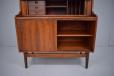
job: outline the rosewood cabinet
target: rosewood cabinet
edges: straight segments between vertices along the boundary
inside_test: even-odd
[[[74,58],[85,57],[85,68],[88,68],[89,54],[90,52],[94,52],[96,35],[97,20],[97,16],[92,12],[92,6],[93,0],[20,0],[20,11],[18,15],[16,15],[15,19],[16,27],[17,39],[19,51],[23,53],[24,54],[25,68],[27,68],[28,67],[27,62],[27,57],[31,57],[50,58]]]

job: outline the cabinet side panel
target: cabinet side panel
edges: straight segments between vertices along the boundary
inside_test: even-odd
[[[91,46],[91,51],[94,52],[95,46],[96,34],[96,30],[97,24],[96,26],[97,22],[98,21],[92,21],[94,22],[90,22],[90,27],[91,25],[90,32],[90,33],[94,36],[90,38],[89,42],[90,48]]]
[[[22,21],[17,19],[15,21],[16,33],[18,46],[20,53],[22,50],[22,37],[21,33],[22,33],[21,29],[21,25]]]
[[[17,35],[19,50],[22,52],[31,52],[35,50],[38,50],[38,47],[36,43],[38,42],[36,42],[37,38],[36,40],[37,37],[36,34],[37,30],[36,32],[37,29],[35,23],[37,21],[33,20],[29,20],[23,19],[22,20],[20,19],[18,20],[16,20],[16,27]]]
[[[85,0],[85,15],[91,15],[92,13],[92,2],[94,1],[90,0]]]
[[[17,18],[16,22],[16,26],[17,36],[19,49],[21,52],[27,52],[31,50],[31,44],[30,31],[30,27],[28,27],[32,24],[27,20],[18,20]]]
[[[94,27],[93,26],[94,30],[94,34],[93,32],[94,35],[93,44],[93,51],[91,52],[94,52],[96,39],[97,29],[97,20],[93,23]]]
[[[31,27],[29,26],[32,26],[32,21],[28,20],[23,20],[22,23],[21,27],[22,33],[21,32],[22,38],[22,43],[23,49],[26,53],[27,50],[27,52],[31,50],[31,35],[30,37],[31,30],[30,32]]]

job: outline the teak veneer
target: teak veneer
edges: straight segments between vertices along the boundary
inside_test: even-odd
[[[16,27],[17,39],[19,51],[23,53],[24,54],[25,68],[29,67],[28,66],[27,61],[27,57],[49,58],[74,58],[85,57],[85,68],[88,68],[89,54],[90,52],[94,52],[96,35],[97,19],[97,17],[92,11],[93,0],[20,0],[20,11],[18,15],[16,15],[15,19]]]

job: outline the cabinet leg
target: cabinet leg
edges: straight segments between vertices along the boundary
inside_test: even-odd
[[[85,65],[86,70],[88,68],[89,58],[89,53],[86,54]]]
[[[25,52],[24,54],[24,58],[25,68],[28,68],[27,57]]]

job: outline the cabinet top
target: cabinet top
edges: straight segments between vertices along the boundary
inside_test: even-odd
[[[96,21],[97,20],[97,16],[96,15],[88,16],[81,16],[67,15],[61,15],[55,16],[57,15],[47,16],[48,15],[44,16],[24,16],[18,15],[14,18],[17,19],[40,19],[38,20],[43,19],[57,20],[75,20],[84,21],[82,20],[87,21]]]
[[[54,15],[59,15],[57,16],[62,15],[62,16],[65,15],[72,15],[70,16],[74,15],[78,16],[82,15],[80,16],[86,16],[84,15],[88,16],[92,15],[92,6],[93,0],[20,0],[20,14],[23,16],[39,16]]]

